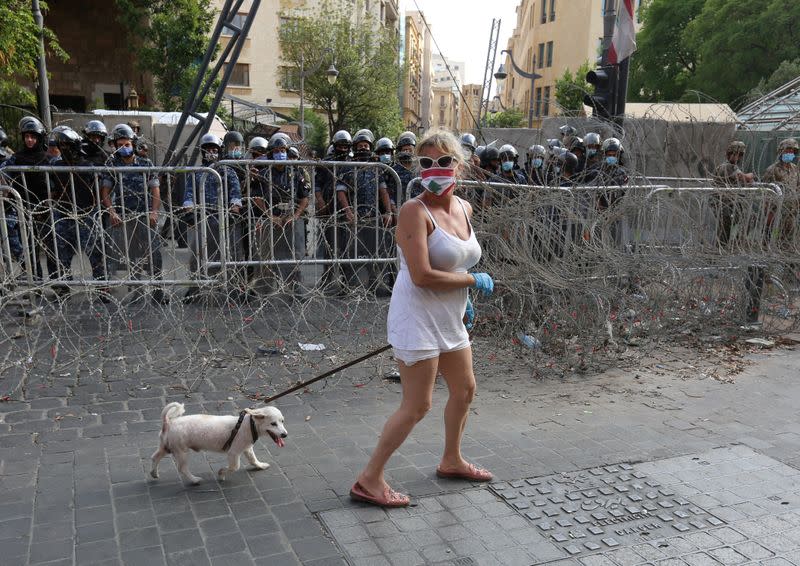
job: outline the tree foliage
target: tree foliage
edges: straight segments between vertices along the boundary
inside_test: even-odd
[[[630,61],[630,74],[628,96],[632,101],[644,101],[653,102],[666,100],[673,101],[680,100],[696,70],[697,64],[697,51],[694,45],[687,43],[683,33],[687,25],[701,13],[706,0],[652,0],[642,5],[641,14],[643,25],[637,36],[637,49]]]
[[[4,0],[0,5],[0,100],[6,104],[32,104],[35,100],[34,94],[28,89],[20,85],[20,79],[24,81],[37,81],[37,63],[39,52],[39,30],[32,13],[30,0]],[[44,33],[46,50],[50,56],[65,60],[69,57],[60,46],[54,33],[45,26]],[[42,1],[40,7],[44,12],[47,7]]]
[[[783,61],[768,79],[762,79],[757,86],[750,90],[746,97],[748,102],[755,100],[762,97],[781,86],[799,77],[800,77],[800,58]]]
[[[567,68],[564,73],[555,83],[555,95],[561,114],[569,116],[575,116],[583,113],[583,98],[586,93],[592,92],[592,87],[585,79],[587,74],[591,69],[588,61],[582,64],[574,74]]]
[[[279,37],[282,60],[298,70],[303,60],[307,75],[304,85],[304,99],[306,103],[321,110],[327,117],[330,135],[341,128],[352,132],[362,128],[369,128],[378,136],[396,137],[402,128],[399,106],[399,88],[401,72],[398,66],[399,41],[393,30],[376,31],[376,26],[368,16],[353,17],[353,3],[331,1],[323,3],[312,12],[282,14],[284,23],[279,30]],[[337,82],[330,86],[325,71],[333,61],[339,73]],[[318,72],[309,72],[322,59]],[[325,48],[333,49],[332,57],[324,53]]]
[[[215,16],[211,0],[116,0],[121,12],[120,21],[137,41],[136,50],[140,69],[153,75],[155,82],[155,98],[162,109],[166,111],[180,110],[189,96],[208,44],[210,32]]]
[[[797,57],[797,45],[800,38],[800,4],[781,0],[762,0],[758,2],[743,2],[739,0],[651,0],[642,8],[643,26],[637,37],[638,49],[631,60],[630,98],[634,100],[655,101],[677,101],[697,97],[688,91],[694,90],[734,106],[740,105],[747,93],[771,76],[784,61],[791,61]]]
[[[526,117],[522,111],[516,108],[510,108],[494,114],[490,113],[487,119],[487,123],[488,127],[497,128],[516,128],[525,127],[527,123]]]
[[[326,119],[315,111],[305,108],[304,115],[305,126],[308,132],[305,141],[307,146],[311,149],[315,150],[319,156],[324,156],[328,141],[328,129]],[[299,109],[291,111],[290,116],[299,123]]]

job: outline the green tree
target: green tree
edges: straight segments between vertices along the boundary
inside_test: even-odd
[[[361,128],[369,128],[378,136],[395,137],[402,129],[398,96],[401,73],[398,64],[399,41],[393,30],[382,30],[377,33],[370,17],[354,17],[353,11],[359,7],[350,2],[324,2],[312,13],[284,13],[279,34],[281,58],[293,67],[286,72],[295,79],[302,60],[306,70],[311,68],[323,57],[321,71],[309,75],[304,82],[304,100],[310,106],[318,108],[326,115],[330,135],[342,128],[352,132]],[[330,85],[324,72],[332,61],[339,72],[337,83]],[[326,48],[332,48],[333,56],[323,55]],[[296,80],[292,84],[281,87],[297,87]]]
[[[689,43],[684,36],[684,30],[702,11],[706,0],[651,0],[647,3],[642,5],[641,14],[643,25],[637,36],[637,50],[630,60],[630,72],[628,98],[633,101],[679,101],[684,94],[690,81],[696,72],[698,57],[696,42]]]
[[[316,150],[318,156],[324,156],[328,140],[328,130],[325,118],[316,112],[306,109],[304,113],[304,117],[305,125],[308,130],[308,134],[306,138],[306,143],[310,149]],[[290,113],[293,119],[299,124],[299,108]]]
[[[746,99],[749,103],[762,97],[781,86],[799,77],[800,77],[800,57],[798,59],[783,61],[768,79],[762,79],[757,86],[750,90],[746,96]]]
[[[494,114],[490,113],[487,120],[488,127],[499,128],[516,128],[525,127],[527,124],[526,117],[521,110],[514,108],[510,108]]]
[[[155,80],[155,98],[162,109],[166,111],[180,110],[191,93],[191,88],[199,70],[199,66],[207,48],[210,32],[215,16],[211,0],[115,0],[120,9],[120,19],[136,40],[135,48],[141,70],[152,73]]]
[[[797,45],[800,40],[800,4],[781,0],[764,0],[760,2],[742,2],[738,0],[706,0],[702,11],[695,20],[688,24],[685,33],[687,41],[696,46],[699,61],[694,75],[689,82],[690,87],[725,102],[734,105],[763,78],[768,77],[776,70],[782,61],[797,57]]]
[[[556,101],[562,114],[569,116],[575,116],[581,114],[583,110],[583,101],[584,95],[588,92],[592,92],[592,86],[585,79],[586,75],[591,69],[588,61],[580,66],[574,75],[569,69],[566,69],[563,75],[556,81],[555,88],[555,93]]]
[[[26,105],[35,103],[35,95],[31,90],[20,85],[20,81],[37,81],[37,63],[39,52],[38,27],[34,19],[29,0],[4,0],[0,5],[0,101],[6,104],[17,104]],[[44,28],[45,43],[48,55],[67,60],[68,56],[60,46],[56,37],[50,29]],[[42,2],[40,6],[42,10],[46,10],[47,6]]]

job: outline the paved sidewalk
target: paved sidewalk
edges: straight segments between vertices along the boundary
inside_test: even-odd
[[[190,468],[205,480],[197,487],[183,487],[169,457],[162,462],[160,480],[149,479],[149,458],[157,444],[160,410],[167,401],[183,401],[188,412],[233,413],[252,402],[231,391],[236,384],[223,371],[187,399],[166,377],[72,378],[70,383],[30,388],[28,402],[0,402],[0,564],[187,564],[310,564],[615,564],[719,564],[752,563],[800,565],[800,427],[797,417],[797,353],[785,350],[761,357],[732,383],[665,373],[612,371],[602,375],[540,381],[521,375],[479,375],[479,392],[468,425],[463,451],[470,460],[495,472],[497,479],[490,487],[438,479],[433,475],[443,443],[442,412],[447,390],[437,383],[433,409],[389,464],[390,483],[413,496],[417,506],[388,512],[349,502],[347,495],[356,473],[366,461],[386,417],[399,401],[399,385],[375,380],[359,388],[346,379],[322,392],[292,396],[279,401],[290,435],[283,450],[262,440],[256,448],[261,459],[272,464],[265,472],[239,471],[221,485],[214,477],[223,460],[219,455],[193,454]]]

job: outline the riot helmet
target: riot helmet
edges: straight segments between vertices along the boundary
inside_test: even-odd
[[[207,133],[202,136],[200,142],[201,156],[203,163],[211,163],[218,160],[223,143],[221,139],[216,135],[211,133]]]
[[[227,132],[223,138],[223,150],[226,158],[233,159],[239,159],[243,157],[244,138],[240,132],[232,130]]]
[[[51,138],[55,143],[61,153],[63,159],[69,163],[76,162],[83,153],[81,148],[82,142],[80,135],[71,128],[65,125],[61,125],[54,128],[51,134]]]
[[[264,137],[257,136],[252,139],[249,143],[248,148],[251,153],[252,157],[258,157],[263,155],[267,153],[268,149],[268,142]]]
[[[83,129],[83,133],[89,140],[98,145],[102,145],[102,144],[108,136],[108,132],[104,123],[99,120],[91,120],[86,123]]]
[[[465,133],[461,135],[460,141],[461,145],[465,148],[473,155],[477,146],[477,141],[474,135],[470,133]]]

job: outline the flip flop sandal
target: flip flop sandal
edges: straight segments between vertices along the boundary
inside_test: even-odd
[[[352,487],[349,494],[352,500],[366,503],[381,507],[395,508],[396,507],[407,507],[410,503],[410,498],[391,489],[387,489],[384,493],[382,497],[375,496],[371,494],[357,481]]]
[[[468,464],[468,471],[455,471],[449,472],[437,468],[436,475],[440,478],[465,480],[477,482],[485,482],[493,480],[493,475],[487,470],[479,468],[472,464]]]

